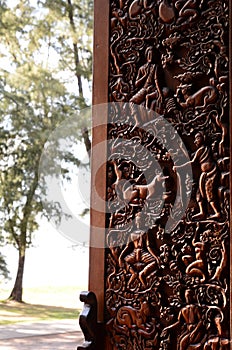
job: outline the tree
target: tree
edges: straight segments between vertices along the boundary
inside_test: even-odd
[[[9,279],[9,271],[7,267],[5,256],[2,255],[2,253],[0,253],[0,282],[1,284],[1,279]],[[4,240],[2,236],[0,236],[0,247],[3,244]]]
[[[5,279],[9,278],[9,270],[7,269],[6,260],[5,262],[5,258],[1,253],[0,256],[0,277],[3,277]]]
[[[83,36],[89,41],[87,30],[83,33],[84,25],[78,25],[79,34],[76,30],[75,20],[78,20],[80,24],[85,17],[84,7],[80,7],[80,2],[73,4],[69,1],[38,1],[38,7],[34,9],[29,0],[20,0],[13,9],[8,6],[2,7],[0,15],[2,43],[4,50],[2,56],[6,63],[0,74],[1,143],[0,144],[2,156],[0,162],[1,173],[0,200],[0,218],[2,233],[8,242],[14,245],[18,251],[18,269],[15,283],[9,298],[22,303],[23,278],[26,250],[33,242],[33,233],[38,227],[38,216],[56,216],[58,221],[63,214],[58,203],[48,203],[45,209],[42,202],[42,198],[47,191],[46,184],[39,176],[38,172],[41,156],[50,133],[68,116],[78,112],[82,107],[87,105],[82,86],[84,80],[89,81],[91,74],[89,63],[91,59],[91,50],[82,48],[80,41],[73,43],[73,34],[75,30],[75,38]],[[80,165],[79,160],[74,157],[66,154],[66,161]],[[78,138],[82,138],[83,121],[77,118],[77,126],[80,130]],[[73,88],[70,84],[72,77],[77,78],[78,89]],[[70,58],[70,53],[73,54],[73,63]],[[79,10],[77,18],[75,8]],[[86,52],[81,56],[78,52]]]

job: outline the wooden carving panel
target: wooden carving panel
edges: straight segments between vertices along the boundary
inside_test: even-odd
[[[230,267],[229,220],[230,210],[229,171],[229,2],[225,0],[110,0],[110,30],[109,113],[108,128],[109,150],[107,196],[108,201],[107,216],[108,228],[106,240],[108,245],[105,260],[105,316],[107,333],[111,349],[146,350],[229,349],[230,329]]]

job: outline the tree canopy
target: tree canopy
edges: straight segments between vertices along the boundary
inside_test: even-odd
[[[58,205],[53,203],[44,208],[42,198],[47,190],[45,182],[39,179],[38,169],[42,152],[49,136],[56,127],[70,116],[76,115],[77,138],[82,139],[82,129],[89,126],[89,120],[83,121],[77,112],[88,105],[91,82],[92,50],[92,13],[93,5],[92,0],[47,0],[41,1],[21,0],[19,1],[1,1],[0,12],[1,57],[0,82],[0,147],[1,151],[0,166],[1,173],[0,180],[0,219],[1,237],[16,247],[19,253],[19,265],[15,284],[10,297],[15,300],[22,301],[22,282],[26,249],[32,242],[32,234],[38,227],[38,215],[57,216],[63,215]],[[81,163],[70,154],[68,161],[72,161],[77,165]]]

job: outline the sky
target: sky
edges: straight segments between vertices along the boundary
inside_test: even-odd
[[[57,181],[57,188],[55,183],[47,184],[51,192],[51,196],[50,200],[55,201],[61,200],[61,205],[65,207],[62,209],[72,217],[61,222],[61,226],[57,227],[55,222],[52,221],[48,222],[46,218],[38,219],[39,229],[34,233],[32,246],[26,250],[25,268],[23,286],[27,288],[49,286],[72,286],[81,287],[81,289],[88,290],[89,249],[88,250],[89,234],[89,214],[83,218],[79,215],[85,208],[89,208],[90,180],[90,172],[89,168],[77,167],[70,169],[71,181],[62,181],[61,177],[57,178],[56,173],[53,180]],[[6,257],[7,266],[10,272],[11,280],[1,285],[0,286],[4,288],[12,288],[14,283],[17,271],[18,254],[16,249],[12,245],[7,245],[1,249],[1,253]],[[83,162],[88,162],[88,156],[84,144],[80,143],[75,151],[79,153],[79,159]],[[56,138],[55,130],[54,137]]]
[[[32,246],[26,250],[25,268],[23,284],[24,287],[58,286],[70,286],[85,287],[86,291],[88,288],[89,248],[88,250],[89,237],[89,214],[82,218],[79,214],[86,208],[89,208],[90,186],[90,172],[89,168],[75,167],[70,170],[71,181],[62,181],[61,176],[57,177],[54,173],[54,182],[47,183],[50,193],[49,201],[60,201],[63,211],[70,215],[70,219],[62,219],[60,227],[53,221],[48,222],[46,218],[38,219],[39,228],[33,235]],[[16,276],[17,270],[18,254],[16,249],[12,245],[7,245],[1,249],[2,254],[5,255],[11,279],[4,287],[12,288]],[[77,151],[79,154],[79,159],[84,162],[88,156],[84,144],[79,143]]]
[[[28,249],[26,253],[24,278],[23,285],[27,288],[49,286],[67,286],[88,287],[88,247],[84,247],[81,245],[77,245],[65,237],[54,228],[54,226],[42,219],[40,228],[35,234],[33,246]],[[10,271],[12,279],[2,286],[12,288],[16,274],[17,268],[17,251],[13,246],[7,245],[0,251],[7,257],[8,267]]]

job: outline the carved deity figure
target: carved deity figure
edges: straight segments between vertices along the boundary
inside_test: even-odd
[[[143,286],[147,288],[147,279],[153,271],[156,271],[159,265],[159,260],[151,248],[149,240],[146,231],[141,229],[141,219],[140,214],[137,214],[135,218],[137,229],[130,234],[130,240],[124,249],[119,257],[119,264],[122,268],[125,262],[125,264],[131,274],[128,284],[129,285],[138,277]]]
[[[200,163],[201,173],[199,181],[199,192],[197,198],[198,203],[200,212],[192,217],[198,220],[205,218],[204,202],[210,203],[209,204],[214,213],[210,217],[211,219],[220,218],[221,214],[217,204],[217,200],[218,198],[216,190],[217,190],[218,170],[217,166],[213,159],[210,147],[205,144],[204,135],[199,131],[195,136],[195,140],[194,142],[197,147],[197,150],[192,160],[181,165],[176,166],[172,167],[175,172],[178,168],[181,168],[188,164]]]
[[[182,350],[193,349],[199,349],[199,345],[201,345],[205,337],[205,328],[203,322],[201,310],[199,306],[193,303],[194,292],[188,288],[185,292],[186,305],[181,309],[179,313],[177,322],[165,328],[164,329],[160,337],[166,337],[172,329],[173,331],[180,326],[181,328],[181,333],[178,339],[178,344],[177,349]]]

